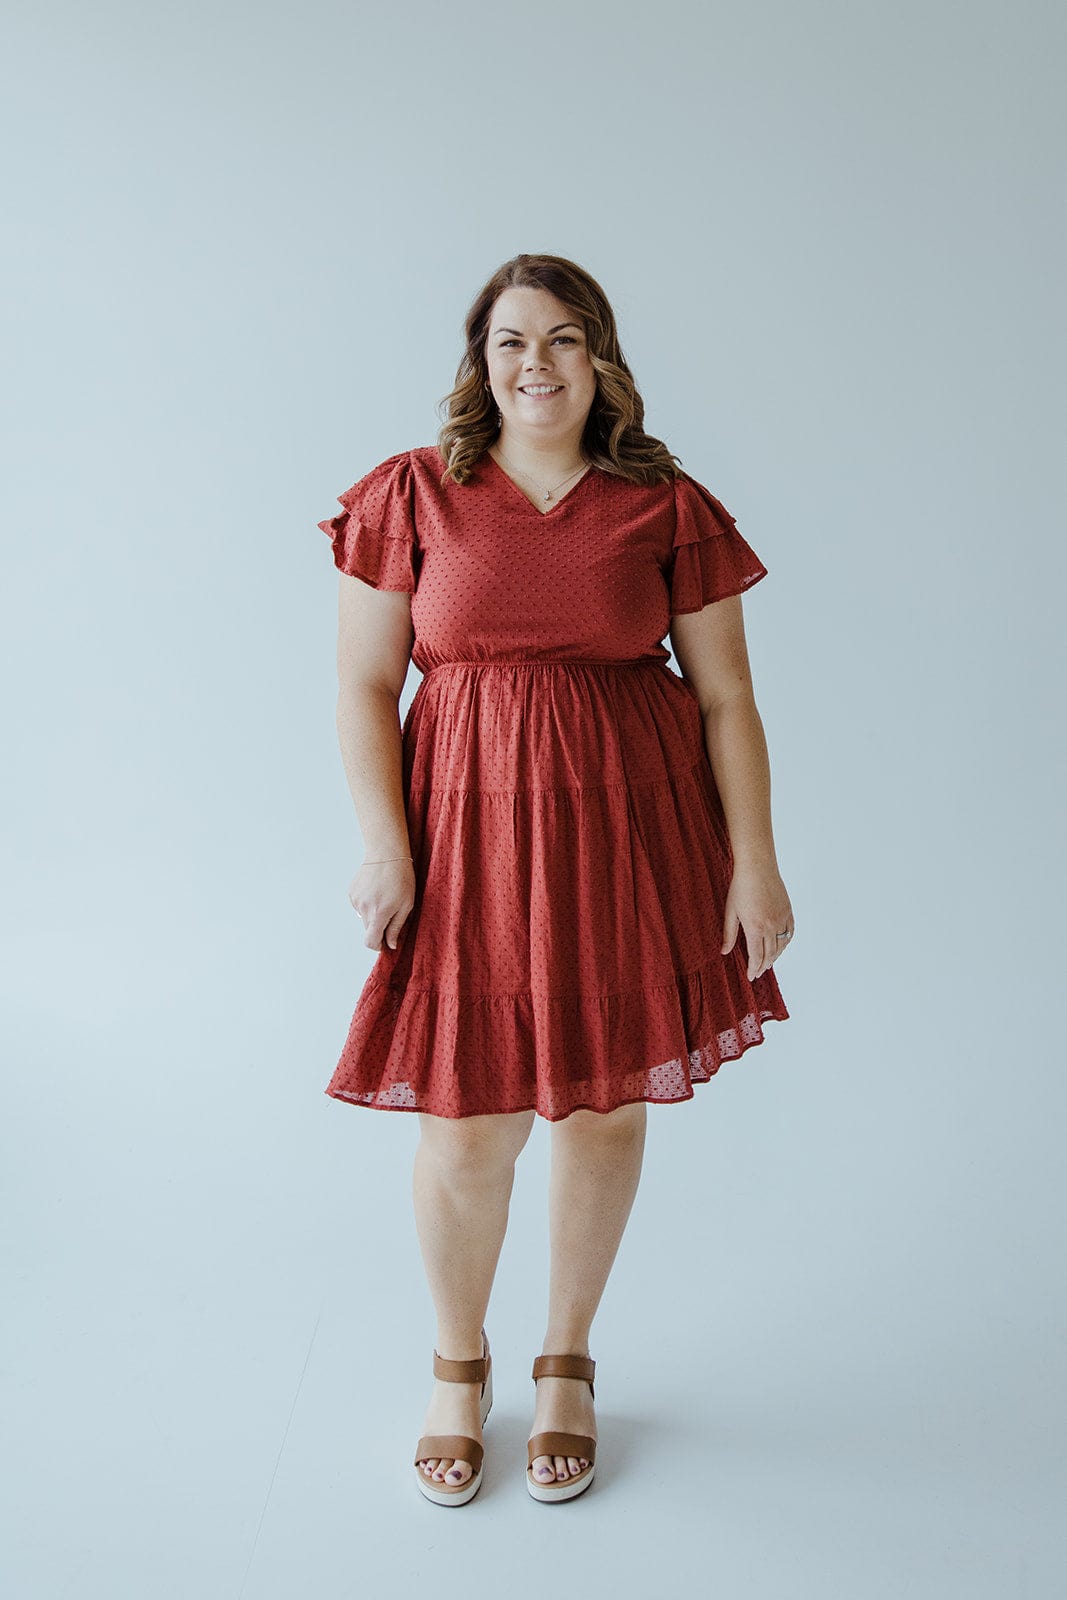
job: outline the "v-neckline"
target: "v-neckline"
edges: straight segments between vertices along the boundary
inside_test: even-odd
[[[534,504],[496,460],[487,449],[486,456],[500,477],[522,501],[528,510],[542,519],[547,519],[559,511],[593,474],[597,469],[590,463],[580,479],[547,511],[542,511]]]

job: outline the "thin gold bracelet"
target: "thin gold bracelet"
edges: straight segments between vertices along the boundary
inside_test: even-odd
[[[414,860],[413,856],[408,855],[395,858],[379,858],[378,860],[364,861],[362,865],[373,864],[384,864],[382,863],[398,860]]]

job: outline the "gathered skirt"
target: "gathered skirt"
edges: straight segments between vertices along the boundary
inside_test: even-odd
[[[685,1101],[727,1061],[762,1042],[765,1022],[789,1018],[772,966],[750,983],[744,932],[727,955],[720,953],[732,859],[723,809],[705,744],[703,717],[692,687],[658,659],[458,662],[431,667],[418,686],[402,725],[403,786],[416,882],[415,901],[394,951],[384,944],[360,993],[339,1062],[324,1092],[352,1104],[457,1117],[531,1110],[554,1122],[581,1108],[606,1112],[628,1103]]]

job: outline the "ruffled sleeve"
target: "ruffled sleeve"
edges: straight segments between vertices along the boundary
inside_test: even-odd
[[[414,478],[409,451],[386,459],[336,498],[345,510],[317,525],[331,538],[335,567],[379,589],[415,592],[421,557],[417,541],[414,510]]]
[[[742,593],[767,574],[767,568],[739,533],[735,520],[722,503],[706,488],[684,472],[675,481],[675,531],[668,575],[671,615],[699,611],[710,602]]]

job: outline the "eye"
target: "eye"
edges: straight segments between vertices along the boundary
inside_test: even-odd
[[[553,342],[560,342],[577,343],[577,339],[573,336],[565,335],[557,335]],[[508,338],[499,342],[498,348],[505,348],[510,345],[520,342],[514,338]]]

